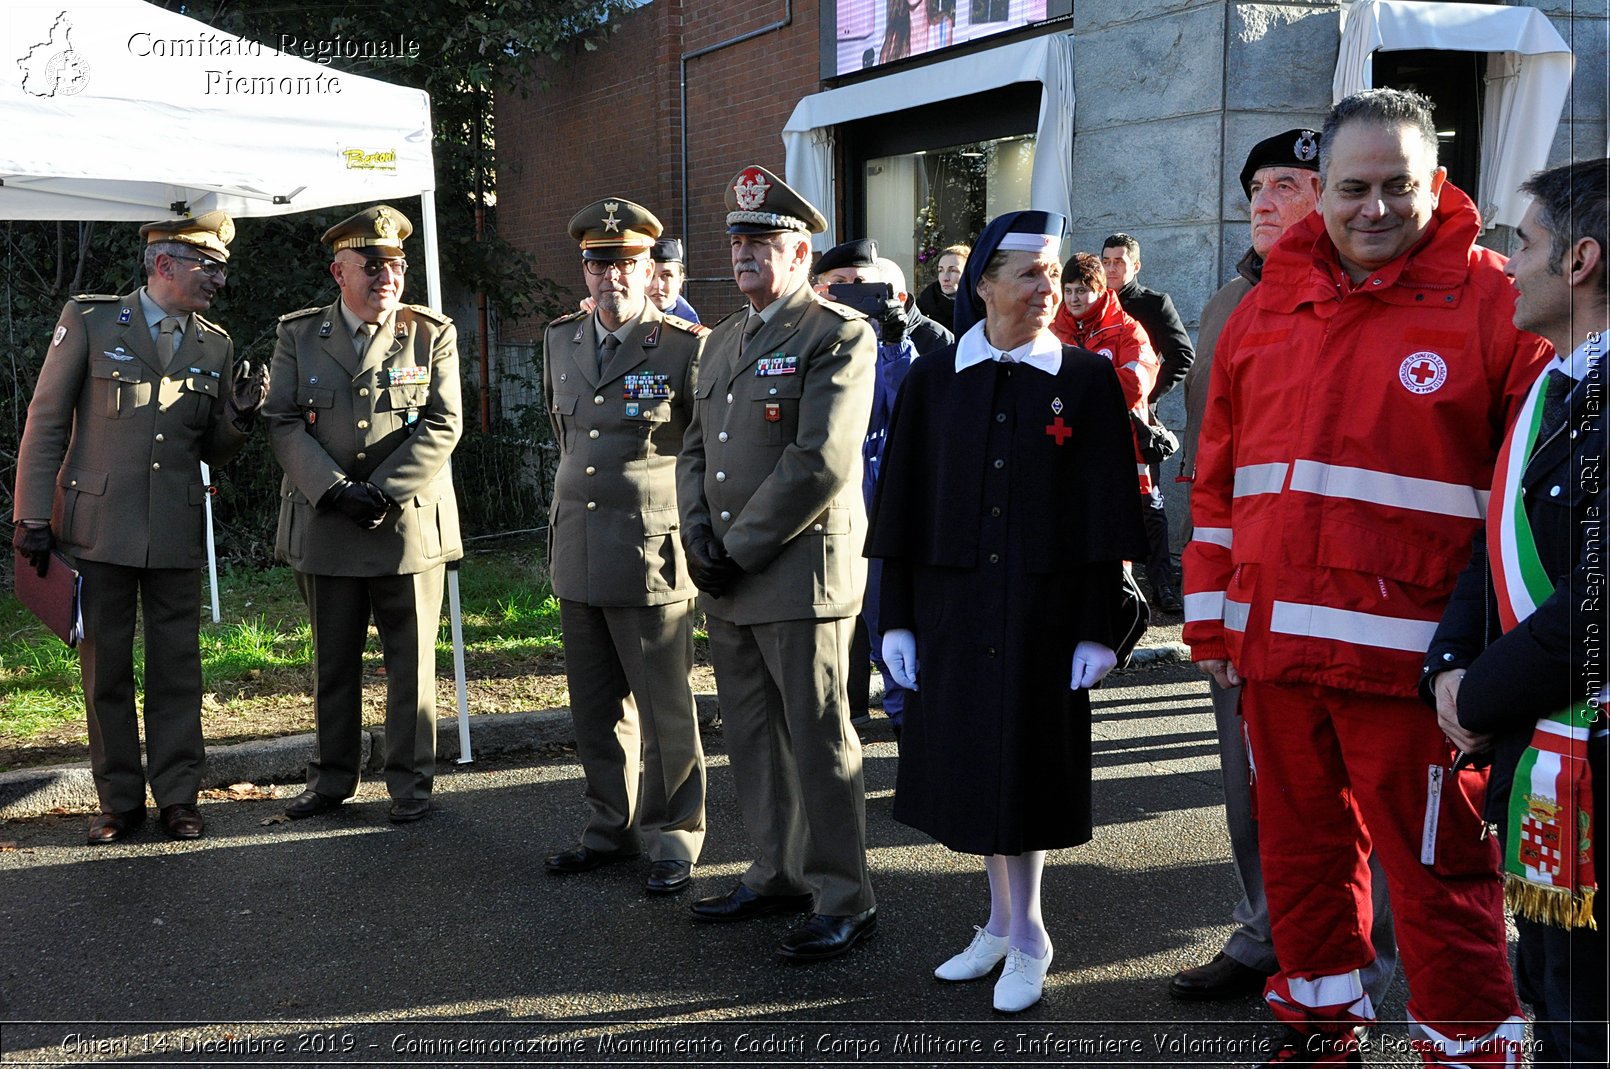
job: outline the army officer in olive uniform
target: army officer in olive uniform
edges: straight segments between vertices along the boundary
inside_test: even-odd
[[[749,305],[712,329],[701,365],[693,418],[678,466],[678,486],[690,571],[700,590],[741,812],[758,856],[732,892],[694,903],[694,915],[707,921],[736,921],[774,912],[808,908],[813,916],[785,936],[777,953],[795,961],[841,955],[873,930],[877,919],[865,854],[864,794],[859,740],[850,724],[845,684],[850,640],[866,581],[860,450],[872,405],[876,345],[873,331],[859,311],[819,298],[808,285],[810,234],[826,229],[821,213],[766,169],[749,166],[727,185],[727,220],[735,278]]]
[[[385,778],[394,822],[416,821],[428,813],[435,765],[435,652],[446,563],[463,555],[448,461],[462,431],[456,331],[448,318],[427,307],[400,303],[407,267],[402,245],[413,225],[395,209],[380,204],[331,227],[320,239],[334,252],[330,270],[341,294],[335,303],[282,316],[273,362],[273,382],[266,411],[271,443],[285,474],[276,544],[277,554],[292,566],[309,610],[316,664],[316,742],[307,789],[289,804],[286,815],[301,819],[335,807],[356,792],[360,770],[362,654],[371,613],[381,637],[387,682]]]
[[[199,838],[204,825],[195,805],[205,757],[200,713],[202,678],[198,635],[205,493],[198,461],[221,465],[239,453],[263,400],[268,378],[234,365],[230,336],[200,315],[223,286],[234,222],[222,211],[144,225],[146,285],[124,296],[77,296],[62,309],[29,409],[18,457],[14,543],[43,576],[55,546],[72,559],[83,576],[84,637],[79,647],[93,772],[101,810],[89,823],[89,843],[115,843],[145,822],[146,771],[142,770],[133,660],[136,609],[143,608],[146,657],[144,711],[150,786],[164,829],[176,839]]]
[[[651,248],[662,226],[650,211],[623,198],[606,198],[582,210],[570,221],[570,234],[579,244],[593,311],[556,320],[545,332],[544,393],[561,450],[550,516],[549,562],[552,586],[560,607],[577,753],[585,772],[588,816],[578,847],[547,857],[546,869],[557,875],[576,874],[647,851],[651,863],[645,889],[652,894],[676,893],[688,885],[705,833],[705,770],[691,686],[693,588],[679,539],[675,463],[688,422],[704,327],[663,313],[647,299]],[[642,804],[636,802],[642,769]]]

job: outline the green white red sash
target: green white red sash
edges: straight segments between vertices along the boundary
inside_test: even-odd
[[[1532,741],[1518,763],[1508,806],[1509,833],[1504,862],[1506,902],[1520,916],[1566,928],[1597,927],[1591,915],[1596,888],[1593,860],[1592,790],[1587,755],[1588,734],[1597,712],[1587,701],[1538,720]],[[1536,381],[1499,453],[1487,522],[1487,536],[1501,625],[1506,633],[1532,614],[1555,590],[1541,561],[1525,509],[1521,478],[1539,439],[1546,373]]]

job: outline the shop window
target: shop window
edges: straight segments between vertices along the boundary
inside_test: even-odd
[[[878,241],[880,253],[902,265],[913,294],[934,280],[937,256],[946,245],[972,242],[990,218],[1027,203],[1034,160],[1035,138],[1025,135],[988,140],[865,160],[863,177],[866,202],[867,233]]]
[[[1439,163],[1447,169],[1450,182],[1474,198],[1480,184],[1482,112],[1486,88],[1483,74],[1489,57],[1485,53],[1423,49],[1377,52],[1374,57],[1374,82],[1378,86],[1419,92],[1432,100],[1439,143]]]

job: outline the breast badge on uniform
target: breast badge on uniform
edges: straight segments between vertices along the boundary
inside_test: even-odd
[[[1437,354],[1427,350],[1411,354],[1402,361],[1398,373],[1401,384],[1412,394],[1421,395],[1432,393],[1440,388],[1447,380],[1448,372],[1446,362]]]
[[[669,399],[672,395],[669,375],[662,373],[636,373],[623,376],[623,395],[626,400],[638,400],[645,399],[662,400]]]
[[[641,413],[641,407],[639,403],[635,402],[628,402],[625,406],[625,415],[630,418],[638,418]]]
[[[123,347],[119,346],[114,350],[108,351],[103,351],[103,355],[115,361],[124,362],[132,361],[135,357],[126,351]]]
[[[780,402],[767,402],[764,406],[764,417],[767,422],[774,423],[782,422],[782,407]]]
[[[798,357],[779,353],[769,357],[762,358],[757,361],[755,375],[759,377],[790,375],[797,373]]]
[[[388,368],[388,385],[392,386],[409,385],[424,385],[429,383],[429,367],[417,365],[405,367]]]

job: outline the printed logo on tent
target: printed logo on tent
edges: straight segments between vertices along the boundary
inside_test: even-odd
[[[90,71],[89,66],[82,54],[73,48],[71,40],[72,24],[63,10],[52,25],[47,40],[31,45],[23,55],[17,58],[17,64],[23,73],[22,86],[24,91],[37,97],[52,97],[74,95],[86,88]]]
[[[358,148],[347,148],[340,152],[348,170],[385,171],[394,173],[397,169],[397,154],[395,149],[374,151]]]

